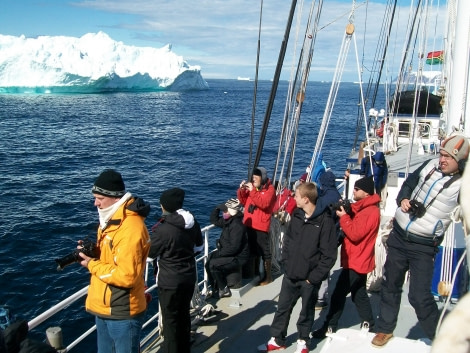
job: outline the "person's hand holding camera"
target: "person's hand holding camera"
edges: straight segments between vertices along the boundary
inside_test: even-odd
[[[400,205],[401,208],[403,212],[408,212],[411,206],[410,204],[410,200],[406,198],[405,198],[401,200]]]
[[[249,191],[251,191],[253,188],[253,184],[251,182],[247,182],[244,180],[243,180],[240,185],[241,190],[242,189],[245,189]]]
[[[82,259],[82,261],[80,261],[80,265],[86,268],[88,268],[88,266],[89,262],[93,259],[90,257],[81,252],[78,253],[78,254]]]
[[[340,218],[346,214],[346,212],[343,206],[339,206],[341,207],[337,210],[336,211],[336,215]]]

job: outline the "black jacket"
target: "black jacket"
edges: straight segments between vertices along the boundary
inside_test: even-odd
[[[308,280],[311,284],[319,285],[328,275],[337,258],[337,245],[336,230],[334,222],[328,213],[323,213],[316,217],[311,217],[305,220],[305,212],[298,207],[293,213],[288,231],[284,237],[282,252],[282,262],[285,274],[291,280]]]
[[[196,280],[196,268],[194,255],[194,247],[202,245],[203,241],[200,226],[196,219],[187,211],[180,210],[162,217],[157,226],[153,228],[151,235],[151,245],[149,255],[152,258],[158,258],[158,272],[157,279],[159,288],[172,289],[176,289],[182,284],[194,284]],[[186,218],[179,213],[181,211],[186,212]]]
[[[222,231],[220,237],[217,242],[218,257],[237,257],[239,264],[244,264],[249,256],[249,250],[248,239],[245,226],[243,223],[243,214],[239,212],[237,215],[231,217],[227,220],[220,216],[220,210],[216,206],[213,210],[210,216],[210,222],[216,226],[222,228]]]

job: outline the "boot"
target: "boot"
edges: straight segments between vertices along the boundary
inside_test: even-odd
[[[271,259],[264,261],[265,277],[265,279],[261,282],[258,284],[261,286],[267,285],[273,281],[272,277],[271,264]]]
[[[255,278],[257,275],[259,278],[260,274],[260,256],[255,256],[254,261],[254,274]]]
[[[219,293],[219,298],[222,298],[231,297],[232,295],[230,288],[227,286],[226,285],[223,289],[219,290],[218,295]]]

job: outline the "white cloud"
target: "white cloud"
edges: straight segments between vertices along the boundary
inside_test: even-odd
[[[68,8],[65,12],[70,16],[87,16],[82,19],[62,17],[64,21],[81,23],[73,29],[68,27],[61,28],[65,33],[51,33],[52,23],[41,22],[41,15],[34,16],[36,34],[51,35],[71,35],[79,37],[88,32],[104,31],[114,39],[128,45],[161,47],[171,42],[175,54],[182,55],[190,65],[200,65],[204,78],[234,78],[238,76],[254,77],[257,51],[258,30],[260,11],[260,2],[255,0],[161,0],[157,1],[141,0],[77,0],[70,3],[61,3],[62,7],[73,5],[73,9]],[[320,26],[327,26],[318,33],[311,74],[322,80],[331,80],[351,5],[349,0],[323,1],[323,8]],[[264,0],[262,23],[260,64],[260,78],[268,79],[273,76],[291,4],[288,0]],[[360,2],[355,18],[358,49],[361,61],[363,52],[363,28],[367,23],[367,30],[373,30],[372,35],[366,38],[365,57],[369,58],[374,55],[377,37],[382,23],[385,5],[382,0],[376,0],[380,2],[370,2],[367,7]],[[343,76],[344,80],[357,81],[357,75],[353,47],[350,49],[347,71]],[[285,63],[290,66],[294,37],[291,35]],[[403,23],[408,7],[403,5],[395,15]],[[307,13],[311,2],[306,0],[304,9]],[[33,11],[37,9],[25,6],[23,11]],[[302,27],[299,31],[302,35],[306,29]],[[294,36],[296,31],[294,18],[293,31]],[[289,78],[285,72],[282,78]],[[367,10],[367,22],[364,21]],[[34,33],[23,33],[28,36]],[[3,33],[17,35],[19,33]],[[303,2],[299,0],[298,7]]]

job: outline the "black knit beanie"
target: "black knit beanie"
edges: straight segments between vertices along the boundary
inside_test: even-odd
[[[179,188],[174,188],[166,190],[162,193],[160,199],[160,203],[165,210],[171,213],[172,213],[183,207],[183,203],[185,194],[185,191]]]
[[[356,181],[354,187],[362,190],[370,195],[372,195],[375,193],[375,189],[373,177],[371,176],[367,177],[364,177]]]
[[[120,198],[125,195],[125,186],[121,174],[111,169],[107,169],[100,174],[96,180],[92,188],[92,194],[99,194],[104,196]]]

